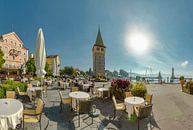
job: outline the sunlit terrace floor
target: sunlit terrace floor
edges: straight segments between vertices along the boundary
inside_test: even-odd
[[[53,130],[75,130],[73,129],[82,130],[93,130],[97,129],[101,130],[106,129],[133,130],[137,130],[137,123],[128,121],[124,119],[120,119],[118,118],[114,120],[110,119],[113,115],[113,104],[111,99],[103,100],[99,99],[95,99],[94,102],[96,104],[97,108],[101,110],[101,115],[93,120],[95,120],[93,125],[90,125],[91,121],[91,117],[83,121],[81,119],[81,124],[78,128],[78,119],[76,115],[67,108],[60,113],[60,109],[59,105],[60,101],[58,93],[57,87],[53,87],[48,90],[48,96],[44,99],[45,105],[44,113],[42,117],[42,129]],[[153,93],[153,106],[152,129],[157,130],[159,129],[164,130],[193,130],[193,96],[184,93],[180,91],[180,86],[175,84],[173,85],[158,85],[152,84],[148,86],[148,93]],[[140,130],[149,130],[150,126],[147,119],[140,122]],[[25,129],[32,130],[39,130],[39,125],[25,124]],[[81,118],[86,118],[86,115],[82,115]],[[117,116],[121,115],[120,111]]]

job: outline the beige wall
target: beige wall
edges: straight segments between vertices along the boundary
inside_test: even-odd
[[[54,59],[56,62],[57,67],[58,65],[58,71],[57,69],[58,73],[58,77],[60,73],[60,58],[57,54],[57,56],[52,57],[48,57],[47,56],[46,61],[49,65],[50,70],[53,72],[54,63]]]
[[[3,68],[14,69],[19,69],[21,66],[22,65],[27,62],[28,58],[28,49],[24,48],[23,42],[20,39],[15,32],[11,32],[13,33],[10,33],[2,35],[1,39],[0,40],[0,47],[4,54],[5,64],[4,62]],[[17,51],[15,51],[17,55],[14,55],[13,50],[12,52],[13,48],[15,50]]]

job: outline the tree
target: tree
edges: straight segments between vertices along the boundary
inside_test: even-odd
[[[126,71],[122,69],[120,69],[119,74],[121,77],[128,77],[129,73]]]
[[[113,73],[109,70],[105,70],[106,77],[108,78],[112,78],[113,77]]]
[[[115,69],[113,72],[113,77],[118,77],[118,73]]]
[[[36,69],[35,62],[33,58],[30,58],[26,63],[27,72],[30,73],[34,75],[36,71]]]
[[[70,66],[68,66],[64,67],[64,68],[61,72],[62,75],[65,75],[72,76],[75,72],[74,68]]]
[[[1,49],[0,50],[0,69],[5,62],[5,60],[3,58],[4,55]]]
[[[46,62],[45,68],[46,74],[46,76],[53,76],[52,70],[50,68],[48,63]]]

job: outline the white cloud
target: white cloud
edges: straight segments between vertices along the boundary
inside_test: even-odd
[[[182,68],[186,68],[186,66],[187,66],[189,62],[187,60],[181,63]]]

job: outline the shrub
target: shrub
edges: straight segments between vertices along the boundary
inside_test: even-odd
[[[18,82],[14,82],[11,84],[2,84],[2,86],[5,90],[9,90],[13,91],[17,90],[17,87],[21,88],[20,89],[20,91],[26,91],[27,89],[27,84],[25,83]]]
[[[136,83],[131,90],[132,94],[132,95],[140,97],[144,97],[147,92],[147,90],[145,84],[140,82],[141,83]]]
[[[6,84],[2,84],[2,87],[6,90],[15,91],[15,86],[14,85]]]
[[[20,91],[26,91],[27,89],[27,84],[26,83],[16,82],[15,82],[14,86],[16,87],[14,88],[19,87],[20,89]]]
[[[4,98],[6,94],[6,93],[5,89],[1,86],[0,87],[0,98]]]
[[[15,82],[13,80],[9,79],[5,81],[7,82],[6,83],[10,85],[11,85]]]

